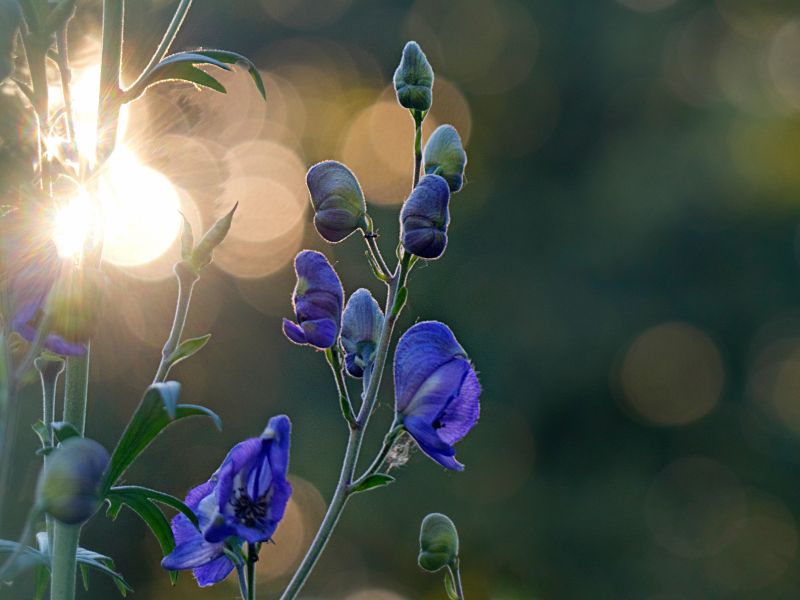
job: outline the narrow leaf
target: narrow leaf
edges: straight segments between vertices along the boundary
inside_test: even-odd
[[[444,586],[445,590],[450,600],[459,600],[458,594],[457,594],[453,580],[453,575],[449,569],[445,571]]]
[[[394,482],[395,478],[387,474],[377,473],[368,477],[358,485],[352,489],[352,493],[357,493],[388,485]]]
[[[117,499],[124,502],[128,498],[133,496],[151,501],[160,503],[171,507],[182,513],[197,527],[199,526],[196,514],[186,505],[179,499],[169,494],[141,486],[129,485],[131,486],[115,486],[109,492],[108,497]]]
[[[48,589],[50,574],[48,568],[40,564],[36,569],[35,576],[34,593],[33,600],[43,600]]]
[[[215,49],[203,49],[195,51],[195,54],[199,54],[219,61],[227,64],[242,65],[246,67],[257,89],[264,100],[266,100],[266,92],[264,84],[259,72],[250,59],[240,54],[230,51]]]
[[[82,548],[78,548],[76,557],[78,564],[83,572],[85,566],[99,571],[110,577],[116,586],[120,594],[125,597],[129,591],[133,591],[133,589],[119,572],[116,571],[113,559],[107,556]]]
[[[44,26],[44,33],[48,35],[54,33],[62,27],[69,21],[74,14],[76,6],[76,0],[61,0],[50,12],[46,19]]]
[[[197,65],[211,65],[227,71],[232,70],[226,63],[212,57],[192,52],[182,52],[166,57],[160,62],[134,86],[124,93],[124,102],[130,102],[136,99],[150,86],[163,82],[181,80],[212,89],[221,93],[226,93],[226,88],[215,78],[197,67]]]
[[[211,338],[211,333],[203,336],[188,339],[183,341],[179,345],[170,355],[167,359],[167,362],[170,368],[183,361],[189,358],[201,350]]]
[[[67,422],[57,421],[58,422],[53,422],[51,426],[57,441],[62,442],[72,437],[81,437],[80,432],[75,427],[75,426]]]
[[[33,431],[34,431],[44,447],[49,447],[51,444],[51,435],[50,430],[41,419],[35,423],[32,426]]]
[[[84,563],[80,563],[79,566],[81,574],[82,581],[85,591],[89,592],[89,575],[88,566]]]
[[[135,460],[166,427],[175,421],[192,416],[203,416],[211,418],[217,427],[221,429],[221,420],[214,412],[201,406],[176,404],[181,386],[176,381],[151,385],[145,393],[136,411],[129,422],[111,457],[110,464],[103,483],[102,492],[106,494]]]

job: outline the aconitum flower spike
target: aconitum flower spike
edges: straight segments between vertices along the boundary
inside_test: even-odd
[[[245,440],[232,448],[215,474],[205,483],[191,490],[184,503],[197,514],[200,527],[199,532],[184,514],[180,514],[173,518],[171,525],[176,544],[175,549],[161,561],[162,567],[169,570],[192,569],[199,586],[208,586],[223,580],[235,566],[225,553],[226,544],[269,542],[282,519],[292,492],[291,484],[286,479],[289,461],[291,422],[286,415],[271,418],[261,437]]]
[[[467,157],[460,137],[456,129],[451,125],[441,125],[432,134],[425,146],[423,154],[424,173],[441,175],[447,182],[452,193],[456,193],[462,188]]]
[[[428,259],[436,259],[442,255],[447,244],[447,230],[449,222],[449,207],[450,192],[447,182],[439,175],[427,175],[421,179],[404,204],[400,215],[402,244],[406,251],[413,255]]]
[[[418,561],[420,567],[429,572],[435,572],[454,563],[458,559],[459,547],[459,538],[454,522],[447,516],[440,513],[431,513],[426,516],[421,523],[419,540],[420,550]]]
[[[332,243],[340,242],[359,229],[366,232],[368,228],[367,209],[363,192],[355,175],[344,165],[336,161],[324,161],[313,166],[309,171],[306,178],[312,204],[315,211],[314,222],[316,229],[325,240]]]
[[[379,305],[367,289],[362,288],[355,291],[350,297],[344,310],[342,321],[341,343],[345,353],[345,366],[348,373],[355,378],[361,378],[366,368],[374,362],[375,355],[381,330],[383,325],[384,317]]]
[[[416,42],[410,40],[404,47],[401,60],[394,74],[394,84],[398,101],[401,106],[413,110],[426,111],[430,109],[432,102],[432,89],[434,81],[434,72],[424,53]]]
[[[95,513],[101,502],[99,491],[101,481],[109,461],[109,455],[105,448],[94,440],[78,437],[73,437],[66,440],[49,456],[46,468],[42,471],[37,488],[38,503],[41,508],[56,519],[70,525],[83,523]]]
[[[342,285],[337,274],[324,255],[316,251],[304,250],[299,253],[295,260],[295,269],[297,276],[297,283],[292,297],[297,322],[283,319],[283,331],[290,341],[301,345],[306,344],[322,349],[330,348],[335,345],[339,335],[344,301],[344,294]]]
[[[454,470],[463,470],[463,465],[456,460],[453,445],[464,437],[477,422],[480,410],[479,402],[480,388],[477,375],[464,350],[458,343],[450,329],[442,323],[434,321],[416,323],[400,338],[394,358],[395,406],[398,419],[424,453],[446,468]]]

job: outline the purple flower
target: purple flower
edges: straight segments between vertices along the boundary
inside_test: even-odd
[[[162,560],[162,567],[169,570],[192,569],[200,586],[207,586],[222,581],[236,566],[225,553],[226,546],[240,546],[243,542],[256,543],[269,541],[283,517],[292,489],[286,478],[288,469],[291,423],[286,415],[271,418],[262,436],[238,443],[228,454],[220,467],[210,480],[190,491],[184,503],[197,514],[200,527],[199,532],[184,514],[178,514],[171,522],[176,548]]]
[[[337,243],[348,237],[359,228],[366,231],[368,227],[366,202],[360,185],[354,174],[342,163],[328,160],[314,165],[308,172],[306,180],[315,214],[314,225],[322,237],[328,242]]]
[[[297,276],[297,282],[293,295],[293,303],[297,322],[283,319],[283,332],[293,342],[299,344],[308,344],[321,349],[334,347],[339,334],[344,296],[342,285],[337,274],[324,255],[315,251],[304,250],[298,254],[295,260],[295,269]]]
[[[464,437],[477,422],[480,410],[479,401],[480,387],[475,370],[449,328],[440,322],[428,321],[413,325],[399,340],[394,359],[395,409],[406,431],[412,436],[424,453],[446,468],[454,470],[463,470],[464,466],[456,460],[453,445]]]
[[[41,228],[41,223],[34,218],[21,216],[14,213],[3,218],[0,230],[0,276],[8,294],[10,312],[9,321],[12,329],[30,343],[35,339],[50,292],[64,272],[65,262],[59,257],[54,243],[49,238],[43,238],[37,230]],[[59,355],[82,355],[86,353],[86,344],[64,338],[57,330],[46,336],[44,348]]]
[[[437,175],[427,175],[421,179],[402,207],[400,218],[402,228],[401,235],[402,244],[406,251],[421,258],[436,259],[442,255],[447,245],[447,230],[449,222],[449,207],[450,192],[447,182],[441,177]]]
[[[345,366],[348,372],[352,377],[361,378],[364,372],[373,362],[380,334],[384,321],[384,317],[379,305],[368,290],[362,288],[351,294],[344,311],[342,321],[341,343],[345,353]]]

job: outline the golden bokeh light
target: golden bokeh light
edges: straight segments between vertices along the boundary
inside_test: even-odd
[[[339,155],[342,161],[352,169],[361,183],[368,202],[389,205],[402,203],[409,193],[414,165],[413,148],[414,124],[407,111],[398,106],[396,102],[379,100],[359,113],[353,120],[341,144]],[[423,125],[423,135],[426,140],[438,125],[432,117],[426,119]],[[407,144],[398,143],[397,140],[408,140]]]
[[[708,335],[696,328],[684,323],[672,322],[653,327],[640,334],[628,348],[621,367],[620,380],[625,406],[638,416],[653,425],[684,425],[700,419],[711,411],[718,403],[723,386],[724,374],[722,359],[716,345]]]

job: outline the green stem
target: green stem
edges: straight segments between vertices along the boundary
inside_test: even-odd
[[[462,583],[461,579],[460,568],[458,560],[453,565],[447,567],[450,573],[454,585],[458,600],[464,600],[464,595]]]
[[[258,550],[256,545],[251,543],[247,543],[248,550],[248,554],[246,566],[247,570],[247,600],[256,600],[256,564],[258,560]]]
[[[385,436],[382,448],[372,463],[364,472],[360,477],[353,482],[352,487],[355,488],[372,475],[376,474],[381,468],[393,446],[404,430],[398,423],[396,417],[388,434]]]
[[[50,437],[42,442],[45,449],[54,445],[54,441],[51,429],[55,414],[55,408],[58,379],[60,375],[64,370],[64,362],[58,359],[39,358],[34,362],[39,373],[42,387],[43,409],[43,422]],[[50,515],[46,515],[46,527],[48,538],[48,549],[51,553],[54,534],[54,521]],[[47,469],[47,458],[46,453],[43,458],[43,470]]]
[[[168,374],[171,366],[169,358],[179,345],[185,325],[191,300],[194,285],[199,278],[195,271],[190,268],[184,263],[177,263],[174,270],[178,284],[178,298],[172,326],[169,336],[162,350],[161,360],[153,383],[163,382]]]
[[[51,600],[74,600],[76,583],[76,555],[80,534],[80,526],[55,522],[54,527],[54,535],[52,545]],[[85,430],[90,350],[87,344],[87,354],[82,357],[68,357],[66,367],[65,394],[63,420],[71,424],[83,435]]]
[[[386,316],[379,339],[373,373],[369,381],[356,421],[356,426],[350,430],[340,475],[337,485],[323,520],[310,547],[286,589],[281,596],[281,600],[290,600],[297,597],[326,546],[339,520],[353,488],[353,479],[368,422],[373,411],[388,353],[394,326],[400,311],[395,310],[395,301],[399,290],[404,287],[409,261],[405,255],[389,283],[385,312]]]
[[[121,92],[120,85],[120,75],[123,39],[124,17],[124,0],[103,0],[103,17],[100,92],[98,107],[97,137],[98,141],[97,154],[98,164],[102,163],[109,157],[115,146],[119,118],[120,106],[119,97]]]
[[[343,415],[345,419],[351,427],[355,427],[355,417],[347,386],[344,378],[341,364],[339,351],[334,347],[325,350],[325,357],[332,371],[339,395],[340,405]]]
[[[69,48],[67,35],[69,20],[56,32],[57,56],[57,62],[61,81],[61,85],[64,102],[65,119],[67,136],[68,141],[77,155],[77,149],[75,135],[74,115],[71,88],[72,73],[69,63]]]
[[[141,83],[168,53],[174,40],[184,21],[192,4],[192,0],[181,0],[165,33],[158,47],[151,58],[148,64],[137,79],[128,89],[133,89],[140,85]]]
[[[415,123],[415,130],[414,151],[415,157],[414,174],[412,192],[419,182],[421,170],[422,152],[422,124],[425,116],[424,112],[414,110],[412,112]]]

